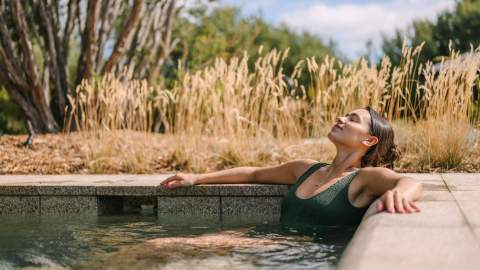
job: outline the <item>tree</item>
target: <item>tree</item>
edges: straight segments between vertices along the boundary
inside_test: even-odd
[[[117,73],[127,69],[139,77],[155,78],[159,74],[164,62],[177,42],[171,35],[172,26],[179,9],[175,4],[175,0],[152,1],[136,0],[132,1],[114,0],[66,0],[62,1],[48,0],[10,1],[0,0],[0,75],[0,85],[6,89],[10,97],[21,109],[34,132],[55,132],[63,128],[65,113],[69,111],[67,96],[68,92],[82,81],[95,75],[111,72]]]
[[[171,56],[173,61],[181,61],[187,69],[193,70],[201,68],[213,62],[217,56],[228,59],[234,56],[240,56],[245,50],[251,56],[256,56],[261,45],[264,52],[274,49],[283,50],[290,48],[289,55],[284,64],[286,74],[292,72],[298,61],[307,57],[315,56],[321,59],[327,55],[336,56],[335,45],[331,40],[327,45],[320,37],[305,32],[300,34],[292,31],[286,25],[274,26],[268,23],[258,16],[242,17],[238,7],[218,7],[207,13],[206,6],[201,6],[197,9],[191,9],[189,17],[178,19],[174,30],[175,36],[180,39],[180,44],[174,50]],[[168,71],[174,73],[174,67]],[[170,74],[171,79],[176,76]]]
[[[406,40],[413,48],[425,41],[425,45],[420,56],[419,61],[424,62],[428,60],[434,61],[438,61],[441,57],[449,55],[449,41],[452,40],[453,48],[462,52],[470,51],[471,44],[475,48],[480,45],[480,0],[465,0],[457,2],[453,11],[445,11],[440,14],[435,22],[424,20],[414,21],[412,25],[405,32],[405,36]],[[382,47],[385,54],[390,57],[394,66],[400,62],[401,50],[404,36],[400,30],[396,30],[393,38],[383,37],[383,43]]]
[[[16,105],[10,102],[9,98],[5,90],[0,87],[0,137],[4,133],[26,133],[26,129],[23,126],[21,119],[23,119],[21,112]]]

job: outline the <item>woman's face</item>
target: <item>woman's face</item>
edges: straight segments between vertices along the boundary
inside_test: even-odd
[[[371,121],[371,117],[369,113],[366,109],[357,109],[350,112],[343,116],[337,117],[336,123],[332,126],[331,130],[328,134],[328,138],[335,144],[340,144],[352,148],[365,148],[365,146],[369,147],[367,140],[371,139],[372,135],[369,134],[370,125]]]

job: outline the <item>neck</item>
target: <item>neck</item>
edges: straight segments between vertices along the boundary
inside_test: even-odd
[[[327,175],[339,175],[346,171],[348,172],[353,171],[361,167],[361,158],[364,154],[362,151],[339,148],[337,146],[337,151],[336,155],[331,164],[327,169]]]

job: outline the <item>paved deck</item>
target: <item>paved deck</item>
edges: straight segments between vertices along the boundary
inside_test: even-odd
[[[149,205],[153,204],[157,209],[159,216],[197,215],[204,217],[213,217],[224,218],[231,216],[257,215],[278,217],[280,212],[280,202],[288,187],[284,185],[201,185],[192,187],[170,190],[164,189],[158,185],[170,175],[0,175],[0,215],[20,214],[37,215],[76,213],[104,214],[121,210],[128,206]],[[402,173],[422,181],[425,193],[417,204],[423,211],[419,213],[406,214],[375,213],[374,205],[368,210],[350,243],[343,254],[338,266],[339,270],[350,269],[361,270],[394,269],[480,269],[480,174],[449,173],[445,174],[420,174]]]
[[[405,214],[375,213],[375,203],[369,208],[351,241],[344,252],[338,266],[339,270],[351,269],[360,270],[367,270],[386,269],[390,270],[403,269],[430,269],[434,270],[449,269],[461,270],[474,269],[480,269],[480,174],[449,173],[447,174],[408,174],[422,181],[424,188],[423,196],[417,204],[421,209],[421,213]]]

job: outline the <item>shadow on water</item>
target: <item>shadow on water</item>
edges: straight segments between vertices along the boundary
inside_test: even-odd
[[[154,215],[123,215],[117,216],[83,217],[79,216],[3,217],[0,221],[0,269],[210,269],[335,269],[341,254],[356,228],[341,226],[293,227],[282,226],[278,221],[264,217],[260,219],[236,218],[225,219],[221,221],[193,218],[158,218]]]

